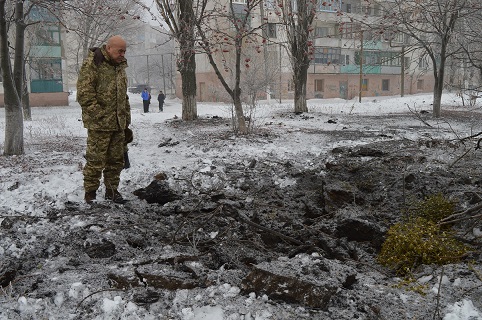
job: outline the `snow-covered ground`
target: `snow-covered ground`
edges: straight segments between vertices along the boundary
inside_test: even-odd
[[[189,143],[190,139],[205,133],[188,130],[181,134],[166,134],[166,130],[160,130],[168,120],[172,123],[181,120],[181,101],[167,99],[163,112],[158,112],[156,103],[151,105],[151,113],[142,113],[142,102],[139,95],[131,95],[132,123],[135,138],[129,149],[131,168],[122,172],[120,191],[129,198],[132,191],[148,185],[154,175],[162,171],[177,170],[197,166],[201,163],[209,164],[212,159],[227,157],[245,159],[248,155],[256,159],[275,154],[280,160],[294,154],[325,155],[335,147],[364,143],[356,136],[336,140],[306,133],[307,130],[346,131],[369,130],[392,135],[395,119],[371,121],[369,117],[390,114],[407,113],[410,109],[419,114],[421,110],[431,111],[432,95],[414,95],[403,97],[381,97],[363,98],[362,103],[338,99],[308,100],[309,111],[302,118],[293,115],[292,101],[262,101],[252,116],[255,129],[266,129],[290,134],[279,135],[274,143],[248,143],[249,138],[232,136],[229,140],[236,147],[219,150],[198,150]],[[63,209],[66,202],[83,203],[82,172],[86,133],[81,121],[81,110],[73,94],[69,106],[32,108],[33,120],[24,123],[25,156],[17,156],[18,166],[13,167],[4,165],[9,159],[0,155],[0,223],[8,216],[43,216],[51,208]],[[267,297],[241,296],[238,288],[225,284],[219,287],[206,289],[205,295],[199,295],[199,299],[209,299],[214,296],[219,300],[223,298],[233,304],[227,309],[226,304],[212,303],[200,308],[179,307],[178,319],[188,320],[199,319],[219,320],[224,319],[286,319],[274,311]],[[8,286],[0,291],[0,319],[4,308],[19,310],[17,319],[46,319],[42,316],[35,317],[36,310],[44,310],[46,306],[51,306],[49,319],[65,319],[74,318],[79,315],[65,313],[62,307],[64,299],[75,299],[79,301],[89,293],[80,283],[73,282],[69,287],[57,289],[52,304],[27,296],[10,296]],[[113,292],[109,297],[99,298],[102,312],[96,319],[159,319]],[[442,306],[442,319],[447,320],[471,320],[482,319],[482,312],[476,308],[472,300],[461,300],[454,304]],[[451,138],[471,135],[482,131],[482,123],[462,124],[448,123],[441,119],[431,123],[440,129],[440,138]],[[201,119],[217,117],[228,118],[231,114],[231,106],[221,103],[198,103],[198,113]],[[420,131],[412,131],[410,127],[423,125],[415,116],[409,120],[405,117],[397,125],[406,128],[395,133],[401,138],[415,139]],[[460,106],[460,98],[448,93],[443,96],[444,108],[464,108],[469,112],[481,112],[480,104],[472,109]],[[5,246],[9,242],[0,240],[0,260],[9,257],[22,255],[23,249],[14,245]],[[170,152],[161,152],[157,145],[168,138],[183,142]],[[0,108],[0,150],[2,154],[5,130],[5,110]],[[188,293],[184,291],[177,293],[174,303],[182,307]],[[46,142],[54,145],[54,152],[45,152],[38,146]],[[235,312],[248,309],[251,303],[258,306],[257,312]],[[40,167],[30,167],[29,162],[35,160],[45,164]],[[282,121],[274,120],[273,114],[285,114]],[[300,164],[309,168],[311,164],[307,156],[306,163]],[[203,130],[217,130],[206,125]],[[437,130],[431,130],[431,136],[437,135]],[[73,143],[65,144],[66,138]],[[447,135],[447,128],[453,133]],[[0,239],[3,232],[0,227]]]

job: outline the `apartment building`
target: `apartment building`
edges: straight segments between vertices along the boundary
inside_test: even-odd
[[[29,15],[29,20],[38,23],[33,25],[26,44],[28,49],[27,54],[27,62],[26,73],[29,85],[30,93],[30,106],[64,106],[68,105],[68,86],[66,72],[66,61],[63,46],[64,35],[58,17],[45,8],[33,6]]]
[[[369,21],[381,15],[381,6],[376,4],[369,5],[365,0],[325,0],[317,2],[316,15],[311,34],[313,50],[308,71],[307,98],[333,98],[352,99],[359,96],[372,97],[387,95],[410,94],[421,92],[431,92],[433,88],[433,78],[429,71],[429,63],[424,59],[420,60],[416,53],[406,54],[405,49],[406,39],[401,35],[386,30],[382,33],[369,27]],[[294,95],[294,88],[284,26],[280,23],[278,1],[274,0],[266,0],[262,8],[250,16],[250,25],[253,29],[264,23],[264,38],[261,51],[257,46],[256,51],[262,56],[260,66],[270,78],[268,84],[263,86],[269,97],[276,99],[291,99]],[[200,54],[197,58],[197,67],[198,97],[200,101],[227,100],[228,98],[204,55]],[[246,0],[234,0],[233,4],[236,15],[242,16],[245,12]],[[246,83],[253,82],[252,70],[244,70],[247,76]],[[248,43],[245,52],[253,51]],[[227,60],[225,56],[217,58]],[[261,91],[261,99],[265,93]],[[177,87],[181,86],[178,80]]]
[[[64,35],[57,16],[56,16],[44,8],[33,5],[29,13],[28,20],[31,25],[27,29],[25,36],[25,75],[27,83],[27,89],[29,93],[29,102],[30,106],[68,106],[68,86],[66,72],[66,61],[64,56],[63,43]],[[0,86],[0,107],[4,104],[3,99],[4,93],[3,86]]]

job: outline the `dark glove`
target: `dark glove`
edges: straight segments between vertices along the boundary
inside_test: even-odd
[[[128,155],[128,153],[126,150],[124,153],[124,169],[126,169],[130,168],[130,163]]]
[[[131,143],[133,140],[133,131],[131,129],[127,128],[125,130],[124,128],[125,134],[125,144]]]

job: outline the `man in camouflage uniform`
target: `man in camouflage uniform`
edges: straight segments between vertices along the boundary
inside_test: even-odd
[[[106,189],[105,198],[118,203],[126,202],[118,191],[120,179],[120,174],[124,166],[125,130],[130,125],[131,119],[130,105],[127,94],[127,78],[125,70],[127,62],[124,56],[126,51],[126,41],[119,36],[113,36],[101,48],[91,48],[88,57],[84,60],[77,83],[77,99],[82,108],[82,118],[84,126],[88,130],[87,135],[86,165],[83,170],[85,195],[85,201],[90,204],[96,199],[96,192],[100,185],[100,180],[103,174]]]

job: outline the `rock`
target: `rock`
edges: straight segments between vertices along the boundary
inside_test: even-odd
[[[416,180],[416,176],[412,173],[411,173],[406,176],[405,177],[405,182],[407,183],[411,183],[415,181]]]
[[[0,224],[0,226],[4,229],[11,229],[13,226],[15,222],[11,217],[5,217]]]
[[[385,233],[380,226],[377,225],[366,220],[354,218],[350,218],[342,221],[336,228],[338,237],[342,238],[346,237],[350,241],[355,241],[362,242],[367,241],[371,242],[377,246],[380,246]]]
[[[255,292],[259,295],[266,293],[271,299],[280,300],[290,303],[295,303],[314,308],[318,308],[326,310],[329,302],[332,296],[336,292],[337,288],[333,285],[326,283],[319,284],[304,280],[299,277],[286,275],[281,275],[256,267],[242,282],[241,287],[245,293]]]
[[[360,147],[359,149],[351,153],[351,156],[368,157],[382,157],[386,155],[386,153],[380,150],[375,149],[367,147]]]
[[[134,248],[143,249],[147,247],[148,245],[148,243],[143,237],[134,235],[129,235],[126,239],[126,241],[130,246]]]
[[[151,290],[147,290],[147,291],[141,293],[137,293],[133,295],[133,300],[136,304],[140,305],[144,305],[151,304],[157,302],[160,298],[160,294],[157,292]]]
[[[167,174],[164,172],[160,172],[154,176],[154,179],[157,180],[167,180]]]
[[[0,287],[4,288],[10,285],[10,283],[14,281],[16,277],[19,266],[18,264],[13,262],[9,260],[5,260],[0,263]]]
[[[133,192],[138,198],[145,200],[149,203],[157,203],[163,205],[169,202],[174,201],[180,199],[179,195],[175,194],[169,187],[168,181],[160,180],[154,180],[145,188],[139,189]]]
[[[345,289],[349,289],[349,290],[353,289],[353,285],[357,282],[356,275],[350,274],[352,275],[348,275],[342,285]]]
[[[107,277],[112,287],[123,290],[141,286],[142,284],[139,279],[139,277],[132,272],[133,273],[128,274],[108,273]]]
[[[165,289],[173,291],[180,289],[192,289],[197,287],[200,285],[192,278],[192,274],[185,272],[174,270],[168,265],[156,264],[152,264],[139,267],[137,272],[140,278],[146,283],[148,287],[159,289]]]
[[[365,199],[351,191],[337,188],[327,188],[326,192],[328,199],[327,204],[336,205],[334,206],[341,207],[348,204],[354,204],[361,205],[365,204]]]
[[[116,249],[115,245],[111,242],[109,241],[105,241],[101,243],[99,243],[89,244],[84,250],[87,255],[91,258],[108,258],[112,256],[116,253]]]

